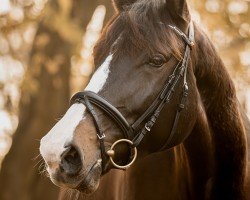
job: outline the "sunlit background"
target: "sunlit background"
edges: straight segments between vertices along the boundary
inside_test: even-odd
[[[45,15],[49,8],[45,9],[46,0],[20,0],[15,1],[5,0],[1,0],[0,5],[0,86],[0,162],[5,154],[6,154],[11,144],[11,137],[18,125],[18,106],[20,98],[22,84],[30,57],[30,52],[32,48],[33,42],[38,27],[39,20]],[[85,32],[82,36],[82,41],[80,45],[79,54],[73,55],[71,61],[72,66],[71,66],[71,86],[72,92],[75,91],[84,85],[87,77],[91,74],[93,65],[92,60],[92,49],[94,44],[98,37],[103,26],[103,22],[105,15],[106,9],[104,5],[99,5],[96,8]],[[71,3],[67,2],[67,0],[60,0],[59,3],[65,13]],[[42,43],[46,43],[46,37],[45,35],[37,41],[38,45],[45,45]],[[56,67],[51,63],[51,72],[52,74]]]
[[[11,140],[11,136],[14,132],[18,124],[18,105],[20,97],[20,90],[27,66],[31,49],[33,44],[33,40],[37,30],[39,21],[48,12],[45,7],[47,1],[43,0],[1,0],[0,5],[0,101],[0,160],[7,153]],[[232,76],[236,85],[239,99],[247,112],[250,117],[250,89],[249,85],[250,81],[250,22],[249,0],[221,1],[217,0],[197,1],[191,1],[193,12],[193,19],[209,33]],[[72,75],[71,86],[72,92],[82,87],[86,81],[86,78],[92,73],[92,48],[101,31],[106,10],[104,5],[100,5],[96,9],[88,26],[86,31],[82,36],[81,49],[79,49],[79,54],[72,56],[71,63],[72,64],[71,71]],[[58,0],[60,6],[67,12],[70,3],[65,0]],[[46,36],[38,41],[41,43],[46,42]]]
[[[93,69],[92,53],[93,45],[97,39],[102,29],[103,25],[113,12],[109,1],[94,1],[90,0],[77,4],[78,0],[73,1],[65,0],[0,0],[0,162],[11,146],[12,136],[18,126],[19,121],[19,104],[20,100],[27,103],[30,100],[29,95],[36,94],[39,84],[43,85],[43,81],[39,82],[37,80],[38,75],[44,70],[50,74],[55,74],[60,70],[58,66],[64,62],[68,62],[70,91],[71,94],[76,91],[82,89]],[[235,83],[237,89],[238,97],[244,109],[250,118],[250,4],[250,0],[194,0],[190,2],[193,18],[208,34],[212,40],[220,54]],[[52,47],[55,52],[62,48],[69,48],[66,52],[70,57],[66,58],[62,51],[52,57],[46,56],[41,53],[42,49],[51,42],[51,33],[55,33],[68,45]],[[53,84],[60,89],[62,82],[58,77],[53,80]],[[46,29],[41,33],[37,34],[41,29]],[[91,16],[85,19],[85,15]],[[52,31],[47,33],[46,30]]]

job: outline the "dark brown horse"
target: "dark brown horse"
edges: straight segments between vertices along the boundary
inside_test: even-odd
[[[93,75],[86,89],[104,98],[119,111],[125,117],[129,124],[133,124],[152,104],[164,87],[168,79],[178,64],[183,63],[188,48],[192,50],[176,87],[168,94],[173,93],[172,98],[162,109],[155,125],[138,146],[138,157],[135,163],[125,171],[114,169],[110,162],[103,159],[102,144],[106,150],[116,141],[124,137],[123,132],[104,111],[94,104],[92,109],[87,97],[84,101],[74,101],[65,115],[41,141],[40,151],[46,163],[47,169],[51,179],[56,185],[66,188],[80,190],[79,198],[90,200],[110,199],[125,200],[178,200],[226,199],[239,200],[246,199],[250,188],[247,182],[247,166],[249,166],[247,156],[247,137],[250,133],[249,121],[240,108],[233,83],[216,51],[213,45],[206,35],[198,26],[194,24],[194,48],[189,44],[192,34],[190,14],[185,0],[117,0],[113,2],[118,12],[106,27],[95,48],[94,57],[97,70]],[[121,144],[115,151],[115,162],[122,164],[129,162],[130,152],[127,146]],[[188,84],[188,94],[184,103],[180,100],[183,96],[183,82]],[[183,109],[178,117],[177,124],[175,119],[179,102]],[[69,193],[61,191],[61,199],[71,198]],[[104,131],[106,138],[102,138],[99,131],[100,127]],[[173,30],[173,26],[179,27],[180,31]],[[78,194],[72,194],[72,198],[76,198]],[[190,38],[185,38],[182,33],[186,34]],[[171,136],[170,143],[165,144]],[[101,140],[104,144],[97,142]]]

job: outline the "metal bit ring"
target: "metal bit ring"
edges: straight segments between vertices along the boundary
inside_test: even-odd
[[[113,166],[119,169],[124,169],[122,170],[129,168],[135,161],[137,157],[137,148],[135,147],[133,147],[133,153],[134,151],[133,158],[127,165],[119,165],[114,162],[113,158],[115,154],[114,148],[117,144],[122,143],[126,143],[130,145],[131,147],[133,144],[133,142],[127,139],[120,139],[113,143],[110,149],[110,150],[107,151],[107,155],[108,155]]]

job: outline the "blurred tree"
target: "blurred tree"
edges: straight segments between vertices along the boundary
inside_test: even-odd
[[[191,0],[193,3],[193,7],[196,9],[197,13],[195,13],[196,18],[204,28],[208,30],[207,32],[210,36],[230,73],[235,83],[237,90],[237,94],[245,110],[250,111],[249,109],[250,103],[248,103],[250,90],[248,89],[250,82],[250,25],[249,21],[250,17],[250,1],[244,0],[226,0],[222,1],[218,0]]]
[[[38,23],[38,29],[33,44],[24,81],[21,90],[21,97],[19,107],[19,124],[16,132],[13,138],[13,142],[10,150],[3,162],[0,174],[0,200],[30,200],[57,199],[58,193],[58,189],[50,182],[48,178],[41,178],[35,165],[38,160],[32,161],[39,153],[38,149],[40,140],[44,134],[48,132],[55,122],[54,119],[62,115],[67,107],[70,95],[70,86],[69,88],[71,59],[72,55],[77,53],[79,50],[83,34],[95,8],[100,4],[108,5],[108,18],[112,12],[109,0],[79,0],[75,1],[61,0],[51,0],[46,6],[42,20]]]

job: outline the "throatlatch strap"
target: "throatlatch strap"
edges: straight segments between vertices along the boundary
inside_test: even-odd
[[[165,149],[168,148],[171,143],[173,137],[177,129],[177,127],[181,112],[185,107],[186,100],[188,95],[188,85],[186,80],[187,74],[187,69],[190,56],[190,53],[194,44],[194,31],[193,22],[190,23],[189,32],[189,41],[191,42],[192,46],[187,46],[186,49],[182,65],[185,66],[183,74],[184,78],[183,90],[182,97],[178,106],[174,120],[174,122],[172,128],[172,129],[168,138],[164,145],[161,147],[160,151]]]
[[[181,100],[176,113],[172,129],[169,136],[167,140],[163,146],[164,147],[161,147],[160,151],[165,149],[169,146],[172,139],[174,135],[174,134],[176,131],[179,119],[181,112],[185,107],[186,99],[188,95],[188,86],[186,85],[184,85],[183,90],[183,92]]]

